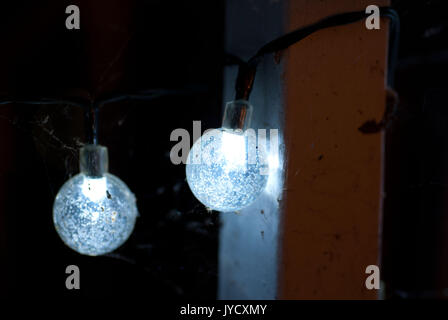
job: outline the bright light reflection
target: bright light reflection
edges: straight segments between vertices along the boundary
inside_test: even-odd
[[[106,197],[107,189],[107,182],[105,177],[101,178],[91,178],[85,177],[82,186],[82,192],[87,198],[93,202],[97,202],[105,198]]]
[[[221,153],[224,157],[226,161],[223,169],[228,172],[240,167],[245,166],[247,167],[246,158],[246,141],[244,135],[237,134],[233,133],[229,133],[224,131],[222,134],[221,147]]]

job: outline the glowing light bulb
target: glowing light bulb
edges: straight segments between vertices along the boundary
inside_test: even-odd
[[[108,167],[107,148],[94,145],[88,145],[81,149],[80,163],[81,173],[68,180],[62,187],[56,197],[53,210],[53,219],[55,227],[59,235],[66,245],[79,253],[93,256],[100,255],[113,251],[125,242],[132,233],[138,213],[135,197],[126,185],[117,177],[107,172]]]
[[[190,151],[187,161],[186,174],[189,186],[196,198],[210,209],[225,212],[240,210],[250,205],[258,198],[265,188],[268,180],[267,170],[267,160],[264,148],[257,141],[254,131],[234,131],[226,127],[208,131],[199,139],[195,143]],[[235,107],[231,104],[230,108]]]

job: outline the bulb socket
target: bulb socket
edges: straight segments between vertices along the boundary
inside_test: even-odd
[[[227,129],[234,130],[243,131],[247,130],[250,126],[253,109],[252,105],[248,101],[244,100],[236,100],[227,103],[225,109],[222,124],[222,128]]]
[[[80,172],[90,177],[95,178],[100,178],[104,176],[104,174],[108,172],[109,168],[108,150],[106,147],[98,145],[87,144],[80,149]]]

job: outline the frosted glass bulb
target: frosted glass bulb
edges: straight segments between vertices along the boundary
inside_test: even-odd
[[[256,137],[243,133],[236,133],[222,128],[208,131],[199,139],[194,144],[187,159],[186,174],[189,186],[196,198],[210,209],[224,212],[235,211],[245,208],[255,201],[265,188],[268,179],[266,157],[264,148],[257,147]]]
[[[79,253],[93,256],[100,255],[113,251],[125,242],[132,233],[138,213],[135,197],[126,185],[117,177],[107,172],[107,149],[99,146],[87,146],[81,150],[81,173],[68,180],[62,187],[56,197],[53,210],[53,219],[55,227],[59,235],[66,245]]]

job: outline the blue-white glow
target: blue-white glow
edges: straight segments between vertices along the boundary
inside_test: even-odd
[[[55,228],[66,245],[79,253],[93,256],[100,255],[113,251],[124,243],[132,233],[138,213],[135,197],[124,183],[118,178],[110,174],[106,174],[101,178],[94,178],[88,177],[84,174],[79,174],[66,182],[60,190],[54,203],[53,216]]]
[[[209,208],[214,210],[226,212],[240,210],[248,206],[256,200],[264,190],[268,179],[267,170],[268,165],[264,148],[257,147],[256,137],[248,134],[239,134],[220,129],[207,131],[193,146],[187,159],[186,173],[189,186],[196,198]]]

